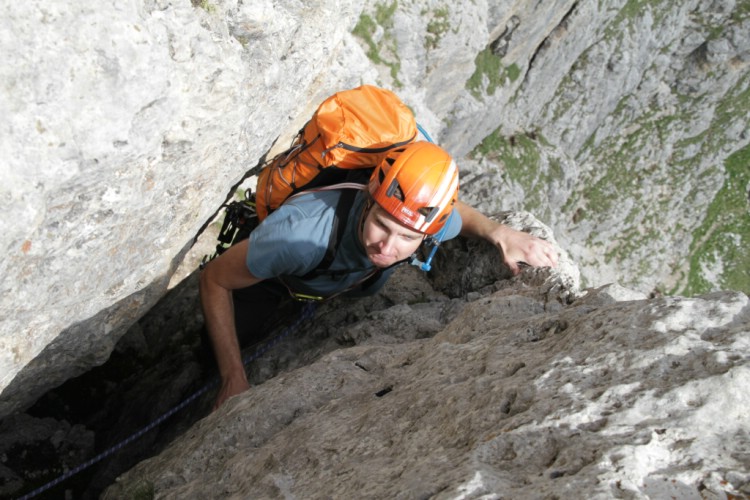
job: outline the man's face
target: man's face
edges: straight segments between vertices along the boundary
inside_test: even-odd
[[[377,204],[373,204],[366,217],[362,232],[362,243],[371,262],[377,267],[384,268],[408,257],[417,250],[424,238],[424,234],[404,226]]]

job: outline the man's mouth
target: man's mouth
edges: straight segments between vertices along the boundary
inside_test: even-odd
[[[385,266],[389,265],[394,260],[392,256],[387,255],[376,252],[371,252],[369,255],[369,259],[377,266]]]

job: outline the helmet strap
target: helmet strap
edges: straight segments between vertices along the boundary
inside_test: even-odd
[[[417,259],[416,254],[411,257],[410,264],[414,265],[426,272],[431,270],[431,262],[444,238],[450,221],[454,214],[455,209],[451,211],[448,220],[444,225],[435,235],[427,236],[424,240],[424,244],[432,247],[427,257],[424,262]]]
[[[374,204],[372,196],[368,195],[363,209],[360,215],[360,219],[358,223],[358,236],[361,242],[364,246],[363,236],[364,238],[364,226],[368,215]]]

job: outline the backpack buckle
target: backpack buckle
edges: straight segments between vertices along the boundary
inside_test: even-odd
[[[301,302],[320,302],[326,299],[324,297],[305,294],[295,292],[289,291],[291,297],[295,300]]]

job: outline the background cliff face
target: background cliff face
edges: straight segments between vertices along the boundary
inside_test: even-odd
[[[433,136],[460,160],[465,199],[486,211],[525,208],[549,224],[580,266],[586,286],[618,281],[640,290],[690,294],[717,289],[749,290],[748,143],[750,6],[745,2],[556,1],[552,2],[434,2],[272,1],[153,1],[100,2],[90,6],[33,1],[9,3],[0,22],[0,44],[5,50],[0,101],[4,132],[0,137],[4,216],[0,220],[1,260],[0,416],[25,408],[47,389],[104,361],[123,332],[161,297],[200,228],[209,221],[234,184],[278,140],[284,145],[324,97],[336,90],[374,82],[397,90]]]
[[[460,158],[467,155],[476,161],[461,161],[466,198],[489,211],[499,208],[526,208],[552,225],[561,241],[577,258],[586,283],[620,282],[647,292],[690,294],[723,288],[750,291],[748,250],[750,187],[748,112],[750,108],[750,5],[746,2],[555,1],[543,2],[435,4],[374,3],[361,18],[355,33],[364,40],[371,60],[382,60],[379,79],[398,87],[423,89],[424,102],[440,123],[430,122],[441,142]]]

